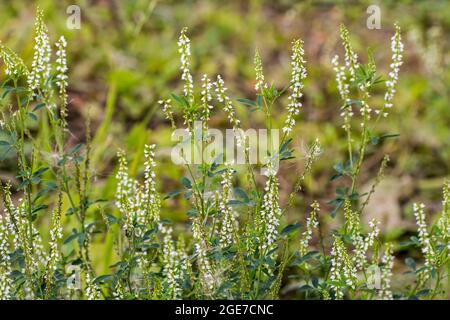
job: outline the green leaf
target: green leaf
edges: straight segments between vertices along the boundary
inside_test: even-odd
[[[73,233],[69,236],[66,239],[63,243],[63,244],[67,244],[78,238],[79,234],[80,233],[75,232]]]
[[[168,193],[164,198],[164,200],[169,198],[173,198],[177,196],[183,192],[183,190],[179,189],[177,190],[175,190]]]
[[[235,188],[234,191],[235,195],[239,198],[242,199],[243,202],[246,203],[250,202],[250,200],[248,196],[244,190],[240,188]]]
[[[75,154],[76,153],[82,148],[83,144],[82,143],[78,143],[80,144],[77,144],[68,151],[68,154],[71,155]]]
[[[304,292],[312,290],[314,290],[314,288],[309,285],[305,285],[301,286],[298,290],[300,292]]]
[[[291,224],[287,226],[282,230],[281,235],[284,236],[292,234],[295,231],[301,227],[301,224],[297,223],[295,224]]]
[[[177,94],[172,93],[171,96],[180,106],[185,108],[189,108],[189,103],[186,99],[185,97],[176,95]]]
[[[320,253],[317,251],[311,251],[307,253],[304,256],[298,257],[293,261],[291,265],[299,265],[313,258]]]
[[[188,189],[191,189],[192,187],[191,181],[186,177],[182,177],[181,181],[182,185]]]
[[[416,269],[416,264],[415,260],[409,257],[405,259],[405,263],[411,270],[415,271]]]
[[[34,112],[40,110],[40,109],[45,107],[47,105],[44,103],[40,103],[38,104],[34,107],[32,111]]]
[[[96,277],[93,281],[94,283],[99,284],[112,281],[115,278],[110,274],[105,274],[107,275],[103,275]]]
[[[237,99],[237,101],[245,105],[253,107],[257,107],[258,105],[255,101],[248,99],[244,98],[241,98]]]
[[[400,134],[385,134],[381,136],[380,135],[380,139],[396,138],[400,136]]]
[[[190,209],[190,211],[189,209],[187,213],[188,217],[189,217],[193,218],[198,216],[198,211],[195,209]]]

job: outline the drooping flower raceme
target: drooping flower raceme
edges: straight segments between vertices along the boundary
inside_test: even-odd
[[[303,41],[298,39],[293,42],[291,61],[292,70],[291,73],[291,94],[288,98],[289,102],[287,110],[287,117],[282,131],[287,134],[291,132],[295,124],[295,118],[299,113],[302,106],[301,99],[303,95],[302,90],[304,86],[303,82],[307,75],[306,66],[305,68],[306,61],[304,60],[304,56]]]
[[[49,40],[48,31],[47,27],[43,20],[43,10],[38,9],[35,25],[35,37],[34,54],[33,58],[31,71],[28,76],[28,83],[30,90],[45,89],[43,86],[45,82],[49,78],[51,71],[51,54],[52,52]]]

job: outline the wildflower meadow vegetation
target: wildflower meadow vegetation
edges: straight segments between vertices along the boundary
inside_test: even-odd
[[[385,143],[396,145],[402,132],[391,131],[387,124],[396,112],[399,89],[408,49],[404,44],[405,34],[400,23],[384,26],[389,32],[388,41],[372,50],[370,39],[364,39],[363,46],[355,46],[352,28],[339,23],[339,45],[326,63],[333,72],[331,83],[336,93],[333,100],[323,101],[339,114],[328,123],[342,138],[343,143],[327,170],[326,183],[335,191],[331,197],[304,197],[315,178],[316,168],[327,155],[327,143],[321,137],[300,137],[295,127],[307,125],[302,114],[310,112],[309,91],[318,89],[308,85],[329,75],[318,72],[311,64],[306,40],[292,38],[287,58],[275,60],[289,70],[288,74],[271,79],[266,69],[273,70],[262,44],[253,52],[252,88],[245,95],[227,87],[227,77],[219,73],[197,72],[194,51],[198,42],[190,40],[191,27],[180,28],[172,41],[177,47],[178,59],[169,62],[177,72],[177,82],[160,93],[154,104],[161,115],[160,124],[168,132],[177,129],[185,133],[182,143],[200,151],[200,161],[193,162],[185,153],[179,163],[170,162],[170,153],[179,141],[163,142],[154,139],[154,130],[138,125],[133,140],[141,141],[138,153],[120,144],[111,150],[115,155],[102,182],[96,168],[109,147],[100,147],[112,127],[95,123],[95,109],[85,113],[76,143],[73,137],[75,102],[71,97],[71,42],[48,28],[44,11],[38,8],[35,16],[32,53],[23,58],[12,46],[0,41],[1,81],[1,161],[10,165],[10,174],[1,176],[2,212],[0,216],[0,299],[246,299],[381,299],[449,299],[450,290],[450,181],[439,179],[440,198],[405,201],[405,210],[410,211],[410,231],[404,235],[389,234],[385,220],[370,213],[376,207],[385,204],[375,197],[391,167],[393,153],[384,147]],[[217,127],[231,129],[236,149],[244,156],[242,162],[226,161],[221,151],[202,152],[216,141],[210,132]],[[259,163],[252,162],[252,150],[247,132],[248,116],[256,118],[258,129],[267,129],[268,147]],[[377,59],[380,50],[388,62],[379,66]],[[114,104],[115,96],[107,98],[107,108]],[[300,170],[292,163],[302,163]]]

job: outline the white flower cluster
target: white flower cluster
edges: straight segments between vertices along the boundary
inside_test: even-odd
[[[391,285],[392,272],[394,264],[394,257],[392,251],[393,249],[391,244],[387,244],[384,254],[381,260],[382,266],[381,265],[380,284],[380,289],[378,293],[378,298],[381,300],[393,300],[393,295]]]
[[[49,40],[48,34],[48,30],[43,20],[43,10],[38,9],[35,25],[35,37],[34,54],[33,58],[31,71],[28,76],[28,85],[32,91],[38,89],[42,88],[45,82],[49,78],[51,70],[51,54],[52,52]]]
[[[144,193],[142,198],[146,212],[145,223],[158,223],[160,219],[160,215],[161,201],[160,196],[156,188],[156,169],[155,152],[156,144],[150,145],[145,145],[144,150],[145,163],[144,164]]]
[[[299,113],[302,106],[301,100],[300,100],[303,95],[302,90],[304,86],[303,82],[307,75],[307,71],[305,66],[306,62],[304,59],[303,41],[298,39],[293,42],[291,61],[292,70],[291,73],[291,94],[288,98],[289,102],[287,110],[288,111],[284,126],[282,129],[283,132],[287,134],[291,132],[295,124],[295,118]]]
[[[122,217],[125,217],[124,231],[129,237],[134,231],[134,216],[139,206],[140,199],[137,199],[141,193],[138,187],[138,183],[134,178],[129,177],[128,172],[128,165],[127,161],[123,152],[119,151],[118,154],[119,164],[119,168],[117,173],[116,178],[118,182],[116,190],[116,199],[115,203],[121,213]]]
[[[339,56],[335,55],[332,60],[331,62],[333,66],[333,70],[335,71],[336,75],[336,81],[338,85],[337,87],[342,99],[346,102],[348,101],[349,97],[349,88],[350,86],[347,81],[346,71],[346,67],[339,64]]]
[[[237,145],[242,147],[244,138],[241,134],[240,125],[240,120],[236,116],[233,104],[230,98],[226,94],[227,89],[221,76],[218,74],[217,79],[214,83],[216,95],[219,102],[224,103],[224,110],[227,115],[229,121],[232,126],[237,138]]]
[[[262,61],[258,50],[256,48],[255,53],[254,61],[256,78],[255,90],[258,92],[263,89],[267,87],[267,84],[264,82],[265,80],[264,76],[263,71]]]
[[[222,188],[222,192],[219,198],[219,210],[223,217],[219,236],[219,240],[221,248],[225,248],[233,244],[234,234],[236,230],[237,226],[237,215],[233,208],[228,203],[231,198],[232,188],[232,180],[233,168],[227,167],[223,173],[223,177],[221,182]]]
[[[215,280],[212,264],[210,260],[207,255],[208,247],[206,242],[204,238],[204,234],[202,230],[200,222],[198,218],[194,218],[192,222],[192,227],[194,243],[194,249],[197,256],[198,265],[201,284],[203,288],[206,292],[210,292],[214,290],[216,279]]]
[[[354,52],[350,42],[349,35],[349,33],[347,29],[344,25],[341,25],[340,32],[341,39],[342,39],[345,51],[345,64],[349,71],[350,77],[350,82],[352,83],[356,81],[356,71],[359,67],[358,58],[357,54]]]
[[[86,291],[86,298],[89,300],[99,300],[101,297],[101,292],[99,287],[94,281],[94,279],[92,279],[92,275],[90,271],[86,271],[86,288],[85,293]]]
[[[3,60],[6,67],[5,70],[6,75],[8,75],[16,79],[23,75],[27,76],[29,72],[22,59],[13,51],[9,48],[5,46],[0,42],[0,56]]]
[[[123,300],[124,298],[124,291],[123,286],[121,282],[122,281],[117,281],[117,282],[114,288],[113,297],[116,300]]]
[[[48,258],[44,250],[42,239],[38,231],[34,225],[30,225],[27,216],[26,204],[21,197],[19,200],[17,206],[13,205],[11,198],[10,185],[8,184],[3,188],[5,208],[3,218],[8,234],[6,239],[12,239],[12,247],[14,251],[18,250],[22,250],[25,262],[23,273],[31,274],[38,271],[40,266],[47,264]]]
[[[386,82],[386,88],[387,88],[384,99],[385,102],[383,110],[385,111],[393,106],[392,102],[395,92],[396,92],[395,87],[398,81],[398,76],[400,67],[403,63],[403,54],[404,46],[401,39],[400,27],[398,25],[394,25],[396,30],[394,35],[391,40],[392,60],[388,79]],[[389,112],[384,112],[383,116],[387,116]]]
[[[347,198],[344,202],[344,215],[347,233],[354,237],[360,234],[360,218],[357,212],[353,211],[351,207],[351,201]]]
[[[202,83],[201,100],[203,109],[202,110],[201,120],[203,121],[204,126],[207,126],[207,122],[209,121],[210,115],[210,111],[214,108],[211,104],[212,96],[211,97],[212,84],[207,75],[205,73],[202,78]]]
[[[422,203],[418,204],[414,202],[413,207],[414,215],[416,219],[416,222],[418,226],[418,234],[422,252],[425,258],[425,266],[430,267],[435,266],[435,258],[436,256],[433,248],[431,243],[431,239],[427,229],[427,226],[424,209],[425,209],[425,205]]]
[[[186,36],[187,29],[186,27],[182,29],[178,42],[178,50],[181,55],[180,60],[181,64],[180,68],[182,72],[182,78],[185,82],[184,87],[184,94],[190,103],[192,103],[194,99],[193,84],[193,80],[192,76],[190,72],[190,57],[191,53],[190,48],[190,39]]]
[[[339,92],[345,104],[341,108],[342,112],[340,113],[344,120],[344,124],[343,127],[346,131],[350,130],[350,119],[353,117],[354,113],[350,104],[348,104],[349,100],[349,85],[347,81],[346,70],[345,66],[340,66],[339,61],[339,56],[335,55],[332,60],[333,68],[336,74],[336,78],[337,86]]]
[[[56,271],[57,265],[60,261],[61,257],[59,249],[59,245],[58,245],[61,240],[63,236],[63,229],[61,223],[61,207],[59,206],[53,210],[52,221],[52,227],[50,231],[50,245],[49,243],[50,250],[48,266],[48,271],[52,272]],[[53,277],[53,274],[48,274],[47,277]]]
[[[162,110],[166,119],[170,121],[172,128],[176,128],[175,123],[173,115],[173,108],[171,103],[171,99],[167,99],[163,100],[159,100],[158,103],[162,106]]]
[[[379,226],[379,222],[373,219],[369,222],[369,226],[371,230],[367,236],[365,237],[358,233],[353,236],[354,243],[355,245],[353,261],[357,269],[360,270],[366,265],[367,261],[367,257],[366,257],[368,250],[374,246],[376,238],[378,237],[380,231]]]
[[[60,94],[65,95],[66,93],[66,88],[68,84],[67,82],[68,78],[67,73],[68,70],[67,65],[66,52],[67,42],[63,35],[55,44],[57,48],[56,55],[56,73],[57,71],[56,80],[56,85],[58,86]]]
[[[300,244],[299,251],[301,256],[304,256],[307,252],[309,244],[309,242],[312,238],[313,232],[313,230],[317,228],[319,224],[318,216],[320,211],[319,203],[317,201],[313,201],[315,202],[311,205],[312,209],[310,216],[307,219],[306,225],[306,229],[302,235],[300,240]]]
[[[261,225],[263,229],[262,237],[263,237],[260,241],[260,250],[266,253],[271,250],[272,250],[278,238],[279,234],[279,229],[278,231],[282,211],[279,205],[279,191],[278,180],[275,174],[270,174],[266,182],[263,199],[261,211]]]
[[[443,240],[447,242],[447,246],[449,251],[450,251],[450,181],[447,181],[444,186],[443,191],[442,212],[437,224],[440,230],[443,235]]]
[[[335,293],[335,299],[342,299],[344,294],[344,288],[347,286],[353,289],[355,289],[357,281],[356,275],[357,271],[350,258],[347,252],[344,244],[338,236],[334,236],[334,241],[331,253],[331,261],[330,280],[333,282],[332,287]]]
[[[0,214],[0,300],[5,300],[10,299],[12,291],[12,281],[10,277],[11,269],[11,265],[9,253],[8,228],[8,223],[4,217]]]
[[[183,267],[185,264],[181,263],[183,258],[182,254],[176,250],[175,245],[172,239],[172,228],[163,226],[161,228],[161,232],[164,236],[163,241],[163,270],[162,272],[164,277],[167,282],[167,292],[171,300],[172,299],[180,299],[182,292],[182,283],[184,276],[184,272]]]
[[[116,176],[118,182],[116,190],[116,205],[125,219],[124,230],[129,237],[134,231],[138,237],[142,235],[142,227],[146,226],[153,223],[158,223],[160,218],[160,208],[161,204],[160,197],[156,189],[156,177],[155,170],[156,164],[154,160],[155,152],[154,154],[155,145],[145,145],[145,175],[144,186],[141,186],[137,180],[129,176],[128,171],[128,166],[127,161],[123,152],[118,152],[119,164],[119,169]]]

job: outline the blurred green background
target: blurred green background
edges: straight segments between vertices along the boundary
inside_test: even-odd
[[[367,217],[379,217],[388,237],[403,238],[413,227],[411,205],[412,201],[425,201],[432,212],[439,210],[442,181],[450,174],[450,56],[449,52],[450,2],[446,1],[211,1],[127,1],[111,0],[44,1],[0,1],[0,40],[18,52],[30,63],[33,51],[33,23],[37,4],[44,9],[53,42],[62,34],[68,38],[70,146],[84,141],[85,118],[90,114],[94,134],[92,163],[95,197],[113,199],[115,155],[119,148],[127,149],[133,173],[142,174],[143,145],[148,142],[158,143],[160,187],[165,193],[178,188],[183,169],[170,163],[171,130],[157,101],[181,90],[177,41],[180,30],[187,25],[192,43],[192,67],[197,89],[202,74],[206,73],[213,78],[218,74],[222,75],[234,101],[238,98],[254,98],[254,79],[253,58],[255,47],[259,48],[264,64],[266,79],[281,88],[289,82],[291,41],[296,38],[304,39],[308,73],[305,89],[304,106],[294,134],[298,158],[282,166],[280,174],[281,202],[285,201],[295,179],[293,172],[301,171],[305,161],[301,157],[304,146],[319,137],[324,151],[287,219],[293,221],[302,219],[304,210],[315,198],[322,204],[324,219],[329,219],[330,206],[326,203],[333,198],[337,183],[330,182],[334,164],[345,159],[345,136],[339,114],[340,101],[330,60],[337,52],[342,56],[342,48],[339,37],[339,26],[342,22],[349,28],[352,42],[362,61],[367,61],[367,47],[373,48],[379,72],[387,76],[391,54],[390,43],[395,21],[400,24],[405,45],[404,60],[393,111],[375,130],[380,133],[400,133],[400,138],[384,141],[381,148],[370,150],[360,181],[361,185],[369,189],[384,153],[389,153],[391,160],[384,179],[367,210]],[[165,201],[163,216],[179,221],[186,221],[187,202],[181,199]],[[381,7],[381,29],[370,30],[366,27],[367,7],[375,3]],[[68,30],[66,8],[73,3],[81,7],[81,30]],[[237,111],[245,127],[259,127],[260,119],[236,102]],[[2,180],[15,179],[15,158],[1,164],[0,173]],[[224,112],[216,112],[211,121],[211,127],[228,127]],[[276,106],[280,113],[284,111],[286,99]],[[376,99],[382,104],[383,94],[381,86]],[[182,118],[177,116],[177,124],[182,125]],[[279,127],[285,118],[279,117]],[[111,204],[104,210],[113,210]]]

